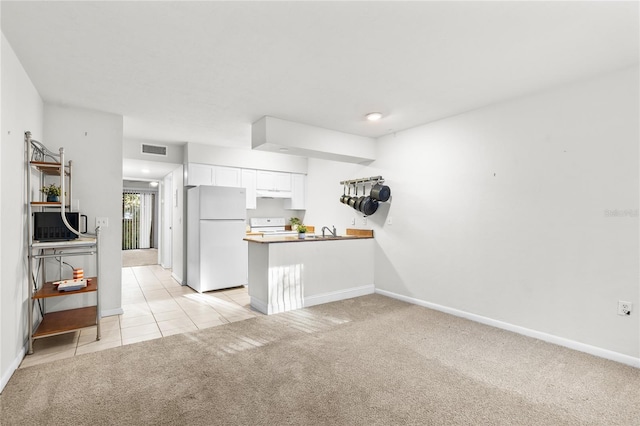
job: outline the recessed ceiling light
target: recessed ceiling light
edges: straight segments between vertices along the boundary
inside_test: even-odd
[[[150,170],[148,169],[141,169],[141,172],[144,173],[150,173]]]
[[[152,187],[156,187],[158,186],[158,182],[157,181],[153,181],[148,184]]]
[[[375,121],[381,119],[382,117],[382,113],[376,112],[372,112],[367,114],[366,115],[367,120],[371,121]]]

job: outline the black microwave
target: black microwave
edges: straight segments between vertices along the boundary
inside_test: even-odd
[[[41,241],[58,241],[73,240],[79,236],[67,228],[62,219],[60,212],[34,212],[34,240]],[[85,230],[79,232],[86,232],[87,222],[87,216],[74,212],[65,212],[66,218],[68,222],[74,229],[79,230],[78,228],[81,216],[84,220],[84,226]]]

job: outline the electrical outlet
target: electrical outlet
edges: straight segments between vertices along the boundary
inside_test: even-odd
[[[388,217],[387,220],[387,225],[391,225],[393,224],[392,217]]]
[[[628,316],[631,315],[632,307],[632,302],[620,301],[618,303],[618,315],[624,316]]]
[[[362,219],[362,225],[365,226],[367,225],[367,219],[368,218],[364,217]]]
[[[101,227],[105,228],[108,227],[108,218],[106,217],[96,217],[96,227],[100,226]]]
[[[355,225],[356,223],[356,219],[354,216],[351,220],[351,225]]]

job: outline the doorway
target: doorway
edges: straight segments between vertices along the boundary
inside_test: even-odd
[[[135,186],[131,188],[124,187],[122,195],[122,240],[123,266],[135,266],[152,265],[158,263],[158,224],[157,188],[147,189],[150,183],[146,182],[147,188],[136,188],[134,182],[129,182],[129,186]]]

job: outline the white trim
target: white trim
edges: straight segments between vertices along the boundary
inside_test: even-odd
[[[473,321],[509,331],[575,350],[635,367],[640,369],[640,358],[638,358],[590,345],[542,332],[511,324],[463,311],[409,297],[376,288],[375,292],[382,295],[442,312]]]
[[[366,285],[343,290],[335,291],[307,297],[304,298],[304,307],[308,307],[331,302],[362,296],[375,293],[375,289],[374,285]],[[283,311],[278,311],[266,303],[251,295],[251,306],[261,312],[269,315],[274,313],[285,312]]]
[[[12,376],[17,369],[24,358],[27,351],[27,344],[25,344],[14,359],[7,370],[0,379],[0,393],[2,392]]]
[[[250,305],[254,308],[260,312],[264,314],[268,314],[268,309],[267,304],[260,300],[254,296],[250,296]]]
[[[371,285],[367,285],[331,292],[310,296],[304,298],[304,307],[308,307],[321,304],[328,303],[351,298],[372,294],[375,292],[375,288],[373,284]]]
[[[101,316],[102,318],[110,316],[119,315],[125,314],[124,313],[124,311],[122,307],[119,308],[118,308],[107,310],[101,310]]]

